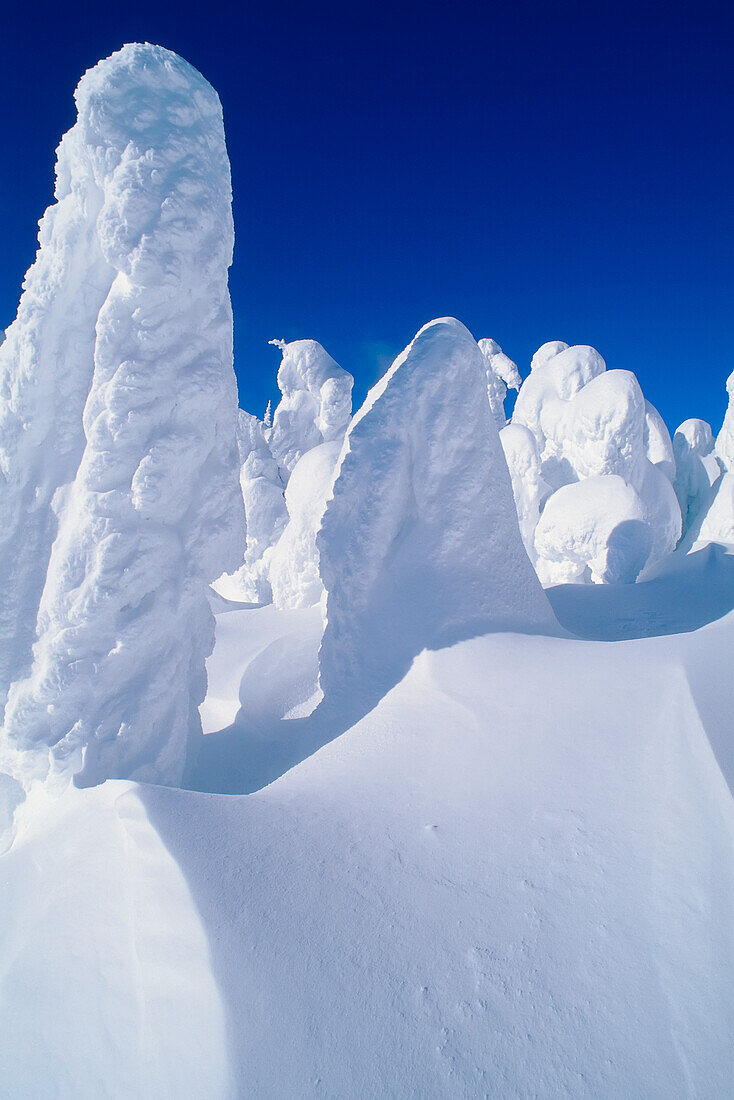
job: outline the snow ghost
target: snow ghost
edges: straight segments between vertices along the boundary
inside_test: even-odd
[[[269,445],[286,481],[297,462],[308,450],[322,443],[342,439],[350,421],[353,378],[337,364],[319,343],[313,340],[299,340],[291,342],[272,341],[283,353],[277,379],[282,398],[274,413],[272,429],[269,436]]]
[[[680,509],[672,485],[675,470],[672,443],[659,412],[644,398],[634,373],[622,370],[607,370],[603,358],[592,347],[547,344],[536,353],[531,372],[520,390],[512,419],[512,428],[523,427],[534,437],[540,468],[536,470],[527,443],[509,449],[508,457],[526,545],[530,542],[530,528],[536,513],[540,515],[534,537],[534,561],[543,584],[571,582],[628,583],[675,548],[681,533]]]
[[[702,520],[700,527],[696,524],[692,532],[696,537],[696,545],[713,542],[734,545],[734,371],[726,381],[729,400],[722,427],[716,440],[714,453],[722,472],[719,478],[713,485],[699,510]]]
[[[273,600],[279,609],[298,608],[318,603],[323,592],[319,575],[316,534],[331,486],[344,435],[351,417],[352,376],[337,365],[320,344],[310,339],[291,342],[271,341],[284,353],[277,379],[283,395],[271,425],[241,411],[241,483],[247,521],[247,544],[244,564],[233,575],[220,577],[214,588],[225,597],[264,604]]]
[[[320,677],[326,705],[341,700],[350,707],[367,685],[382,694],[424,647],[438,647],[475,634],[500,629],[553,631],[556,622],[522,545],[508,472],[487,395],[485,359],[467,329],[453,318],[427,324],[368,395],[347,434],[338,475],[317,536],[321,575],[327,593],[325,630],[320,655]]]
[[[225,574],[214,583],[215,590],[225,598],[261,604],[271,602],[272,596],[269,574],[269,560],[273,547],[280,537],[288,522],[288,511],[285,498],[285,485],[282,474],[267,442],[268,429],[267,416],[263,421],[240,409],[238,413],[238,445],[240,464],[240,483],[246,518],[246,543],[243,562],[233,574]]]
[[[520,375],[516,364],[504,354],[497,342],[489,338],[481,338],[478,343],[486,362],[487,385],[489,401],[498,429],[504,428],[507,422],[504,407],[504,403],[508,389],[519,390],[521,383]]]
[[[4,515],[3,593],[18,579],[17,599],[4,605],[2,647],[19,638],[22,661],[5,660],[12,674],[1,744],[6,768],[26,785],[53,772],[74,773],[82,786],[121,776],[172,784],[181,780],[189,750],[201,731],[197,708],[205,693],[205,659],[213,646],[214,624],[207,597],[209,583],[225,569],[235,567],[245,533],[235,432],[236,385],[232,364],[232,317],[226,278],[233,247],[230,178],[219,97],[196,70],[165,48],[130,44],[85,74],[75,94],[79,120],[58,146],[56,203],[41,221],[39,256],[28,274],[16,321],[2,347]],[[28,638],[37,635],[30,660]]]
[[[676,430],[673,441],[676,466],[674,485],[681,509],[684,535],[695,522],[709,498],[711,487],[721,475],[721,468],[714,453],[714,438],[709,424],[699,419],[688,419]]]

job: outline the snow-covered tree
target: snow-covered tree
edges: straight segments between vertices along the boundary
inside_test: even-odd
[[[282,359],[278,372],[277,380],[282,396],[273,416],[273,423],[268,439],[271,450],[282,471],[285,482],[302,455],[319,444],[343,438],[351,417],[352,376],[340,367],[316,340],[297,340],[289,343],[274,339],[273,344],[282,351]]]
[[[233,245],[230,178],[219,98],[202,76],[173,53],[151,45],[128,45],[84,75],[76,94],[78,121],[59,146],[56,203],[42,221],[39,254],[1,356],[7,420],[3,426],[4,510],[13,519],[1,559],[25,578],[21,595],[5,609],[2,644],[37,633],[30,670],[10,686],[2,738],[7,765],[24,783],[53,769],[72,770],[83,785],[123,776],[168,783],[180,781],[190,744],[201,731],[197,707],[206,689],[204,662],[213,645],[214,624],[207,597],[209,582],[235,563],[244,535],[235,432],[236,386],[232,364],[232,317],[226,278]]]
[[[569,347],[555,342],[545,345],[534,355],[532,370],[519,393],[512,420],[513,427],[522,426],[534,436],[540,463],[539,475],[551,492],[544,501],[535,534],[535,561],[543,583],[634,581],[643,568],[652,565],[674,549],[681,534],[681,512],[673,489],[674,463],[670,436],[657,410],[645,399],[633,372],[608,369],[596,349],[586,346]],[[538,490],[532,489],[533,502],[527,501],[524,535],[528,540],[528,516],[534,513]],[[520,479],[515,475],[515,496],[524,497]]]
[[[521,378],[517,366],[502,350],[498,343],[490,338],[482,338],[477,342],[485,358],[489,402],[499,431],[507,424],[504,405],[508,389],[519,390],[521,383]]]

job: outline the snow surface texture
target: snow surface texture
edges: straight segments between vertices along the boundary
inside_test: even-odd
[[[504,428],[507,422],[505,413],[504,404],[508,389],[519,390],[521,379],[517,366],[502,350],[497,342],[489,338],[481,338],[478,343],[486,362],[487,386],[489,401],[498,429]]]
[[[244,533],[235,433],[236,386],[232,363],[232,319],[227,284],[233,244],[230,179],[219,97],[197,72],[171,52],[152,45],[129,45],[88,72],[76,90],[78,121],[59,146],[56,204],[42,221],[39,256],[27,279],[17,319],[2,347],[3,404],[3,510],[10,517],[1,559],[25,570],[23,607],[5,605],[3,646],[30,633],[16,624],[39,604],[33,658],[28,675],[10,686],[3,733],[5,768],[25,784],[49,771],[74,772],[82,785],[112,777],[133,777],[164,783],[181,782],[188,750],[200,732],[198,706],[206,691],[204,662],[214,643],[214,622],[207,598],[208,583],[236,562]],[[4,578],[4,597],[13,586]]]
[[[419,656],[406,678],[357,725],[253,796],[225,797],[124,782],[66,792],[0,862],[3,899],[0,927],[0,1063],[8,1096],[76,1100],[261,1097],[534,1097],[726,1097],[733,1077],[734,829],[731,675],[734,616],[728,618],[688,634],[619,642],[584,642],[567,638],[491,635]],[[268,609],[226,611],[219,617],[214,662],[229,670],[236,708],[240,678],[248,695],[259,682],[263,707],[272,681],[288,676],[297,640],[313,633],[314,613]],[[675,597],[676,573],[667,586],[572,586],[581,606],[573,618],[591,637],[604,635],[610,601],[624,600],[633,623],[644,630],[653,610],[678,605],[677,630],[723,573],[685,572],[683,599]]]
[[[368,395],[347,433],[339,472],[317,536],[322,578],[327,593],[326,626],[320,655],[320,679],[326,705],[347,698],[355,701],[363,691],[379,693],[402,676],[418,652],[490,630],[555,630],[555,621],[522,546],[507,468],[487,396],[485,359],[466,327],[452,318],[426,324]]]
[[[680,507],[671,484],[676,470],[670,437],[658,412],[644,398],[634,373],[607,369],[604,360],[591,346],[566,347],[556,342],[545,345],[534,355],[531,372],[519,392],[512,420],[513,427],[522,426],[534,437],[540,469],[527,439],[510,436],[506,449],[525,544],[530,547],[532,522],[539,513],[531,554],[543,584],[570,582],[633,582],[644,569],[652,566],[675,548],[681,533]]]

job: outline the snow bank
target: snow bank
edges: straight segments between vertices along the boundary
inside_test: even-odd
[[[340,470],[317,537],[323,583],[327,591],[326,626],[320,656],[321,686],[327,699],[380,688],[403,672],[417,652],[474,634],[497,629],[554,629],[554,620],[522,546],[507,468],[486,394],[485,361],[470,333],[455,319],[441,319],[426,325],[372,390],[353,421],[346,438]]]
[[[319,444],[343,438],[351,415],[352,376],[338,365],[318,342],[311,340],[298,340],[293,342],[271,341],[283,352],[277,380],[282,397],[275,411],[269,442],[272,453],[282,470],[285,481],[302,455]]]
[[[507,389],[519,390],[521,383],[521,378],[517,366],[502,350],[497,342],[489,338],[483,338],[477,341],[486,361],[487,387],[490,406],[499,430],[505,427],[506,421],[504,403],[507,393]]]
[[[538,507],[542,511],[534,537],[534,558],[539,577],[546,584],[576,581],[629,582],[673,550],[681,534],[681,512],[673,489],[674,457],[669,434],[657,410],[645,399],[633,372],[608,369],[600,354],[588,346],[564,347],[554,353],[555,343],[541,347],[517,399],[511,425],[528,430],[536,443],[539,471],[527,442],[516,442],[508,458],[511,471],[515,465],[513,484],[526,546],[532,541],[530,529]],[[540,482],[547,486],[545,500]]]
[[[31,673],[10,687],[3,734],[6,750],[34,750],[11,754],[10,769],[25,782],[59,768],[74,771],[85,786],[114,776],[168,783],[181,781],[189,745],[201,731],[197,707],[206,689],[204,662],[213,645],[214,623],[207,599],[208,583],[235,564],[244,526],[235,436],[236,385],[232,364],[232,317],[226,280],[233,244],[230,180],[219,99],[203,77],[173,53],[156,46],[130,44],[85,74],[76,92],[78,121],[59,146],[56,204],[42,221],[40,254],[29,274],[18,317],[2,349],[6,416],[3,463],[13,476],[2,497],[17,543],[3,548],[2,560],[22,546],[29,591],[41,592]],[[31,513],[36,490],[40,493],[42,520]],[[26,596],[21,614],[36,619]]]

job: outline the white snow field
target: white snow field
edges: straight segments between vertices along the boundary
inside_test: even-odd
[[[631,372],[607,368],[595,349],[551,340],[536,352],[526,381],[494,340],[477,341],[455,318],[425,324],[352,417],[352,379],[315,340],[279,342],[281,400],[272,422],[237,410],[227,272],[233,246],[229,174],[219,98],[195,69],[161,47],[131,44],[86,73],[76,93],[80,119],[59,146],[57,200],[41,222],[40,249],[0,355],[0,688],[6,701],[0,751],[0,1098],[9,1100],[472,1099],[725,1100],[734,1094],[734,374],[722,431],[689,419],[671,436]],[[503,410],[507,387],[520,387],[510,424]]]

